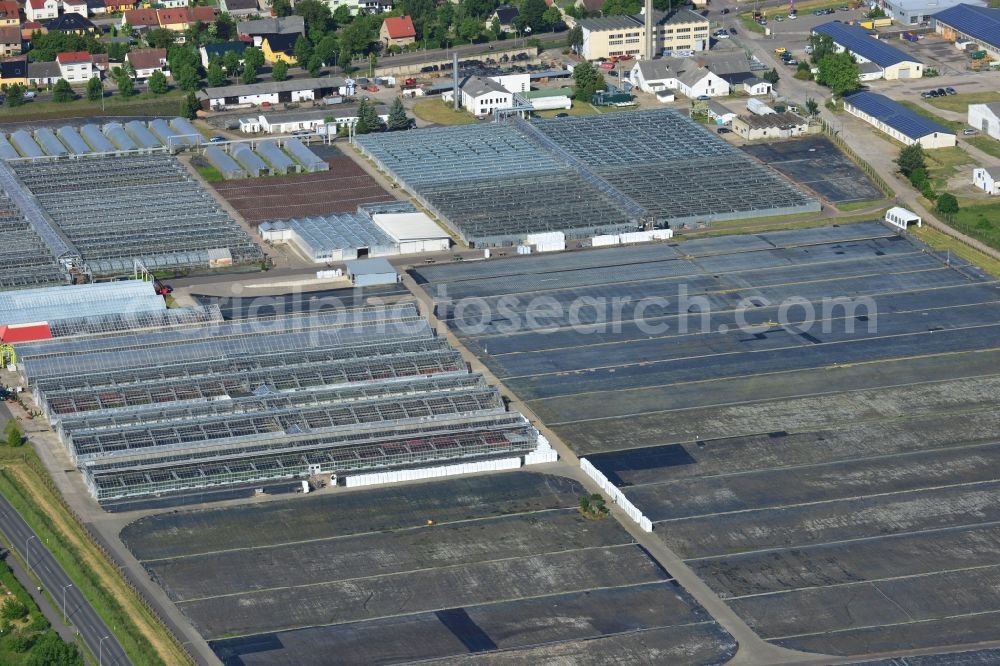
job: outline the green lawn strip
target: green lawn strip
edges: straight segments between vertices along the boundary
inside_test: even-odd
[[[915,229],[911,228],[910,232],[936,250],[947,250],[981,268],[995,277],[1000,278],[1000,261],[989,256],[963,242],[927,225]]]
[[[972,157],[959,146],[942,148],[924,151],[924,154],[928,169],[928,175],[936,191],[946,191],[948,180],[958,172],[960,167],[972,164]],[[969,177],[971,178],[971,171]]]
[[[107,625],[117,628],[116,636],[130,658],[138,666],[143,665],[164,664],[151,645],[140,633],[130,617],[114,596],[101,585],[95,574],[83,565],[84,559],[73,545],[64,540],[49,518],[27,497],[28,493],[8,469],[0,467],[0,491],[28,524],[38,535],[78,588],[90,602]],[[67,520],[83,533],[72,516],[67,516]],[[89,535],[81,534],[81,539],[88,540]]]
[[[854,201],[834,204],[839,211],[846,212],[850,212],[874,207],[885,203],[885,199],[876,199],[872,200]]]
[[[778,216],[753,220],[742,220],[714,223],[704,230],[683,232],[678,233],[674,236],[674,240],[683,240],[689,237],[715,236],[785,230],[804,229],[826,226],[850,224],[881,219],[885,211],[878,211],[871,213],[847,217],[829,218],[801,219],[801,215]]]
[[[449,105],[438,99],[424,99],[416,102],[413,108],[414,115],[426,121],[442,125],[458,125],[473,124],[478,121],[469,113],[463,110],[456,111]]]
[[[943,220],[950,226],[966,235],[979,241],[995,249],[1000,250],[1000,202],[981,204],[983,203],[960,201],[961,208],[952,220]]]
[[[927,99],[927,103],[940,109],[965,114],[969,104],[974,104],[1000,102],[1000,92],[994,91],[983,91],[985,92],[963,93]]]
[[[978,149],[996,158],[1000,159],[1000,141],[987,136],[975,136],[971,137],[962,137],[966,142]]]
[[[93,102],[83,99],[62,103],[52,101],[38,102],[32,101],[18,107],[0,106],[0,121],[5,122],[46,119],[70,118],[92,116],[177,116],[180,109],[180,102],[184,93],[176,89],[162,95],[154,95],[150,93],[142,93],[126,99],[116,95],[105,98],[103,109],[100,101]]]
[[[914,102],[906,100],[898,100],[898,103],[902,104],[916,113],[941,125],[959,134],[967,126],[964,122],[948,120],[932,112],[920,105]]]

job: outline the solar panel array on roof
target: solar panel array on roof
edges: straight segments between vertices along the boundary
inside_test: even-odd
[[[954,134],[951,131],[937,123],[882,95],[866,91],[862,91],[848,96],[844,98],[846,103],[867,114],[876,118],[910,138],[916,140],[934,133]]]
[[[813,32],[828,35],[837,43],[853,53],[866,59],[884,68],[903,62],[914,62],[913,57],[894,47],[882,41],[872,38],[864,28],[834,21],[819,25],[813,28]]]
[[[933,18],[938,22],[953,28],[975,39],[990,45],[996,48],[1000,48],[1000,9],[994,9],[964,4],[960,4],[934,14]]]

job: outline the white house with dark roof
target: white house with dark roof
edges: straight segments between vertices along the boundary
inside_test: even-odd
[[[1000,166],[993,166],[989,167],[978,167],[973,169],[973,184],[977,187],[992,195],[1000,195]]]
[[[464,79],[459,86],[460,106],[476,117],[481,118],[488,116],[496,110],[509,109],[514,106],[514,94],[498,81],[487,77],[470,76]],[[450,90],[442,94],[443,102],[449,102],[453,101],[453,94]]]
[[[970,104],[968,107],[968,124],[974,128],[983,132],[996,139],[1000,140],[1000,103],[988,103],[986,104]]]
[[[695,58],[665,58],[656,60],[645,60],[637,62],[628,75],[631,82],[634,86],[645,92],[654,94],[666,90],[674,90],[687,97],[694,99],[702,96],[715,97],[728,95],[730,91],[729,83],[706,67],[701,66]]]

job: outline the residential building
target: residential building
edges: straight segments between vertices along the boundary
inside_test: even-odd
[[[197,96],[204,109],[213,110],[249,104],[258,105],[266,102],[272,104],[312,101],[334,93],[338,93],[345,88],[345,80],[341,78],[290,79],[282,82],[268,81],[247,85],[236,85],[214,88],[206,88],[198,92]]]
[[[876,77],[888,80],[921,78],[923,74],[923,64],[915,60],[910,55],[883,41],[869,35],[868,31],[860,26],[850,25],[835,21],[831,21],[814,27],[812,31],[815,34],[825,34],[831,37],[838,52],[849,51],[859,64],[871,62],[880,69],[881,74]]]
[[[29,21],[42,21],[56,18],[59,14],[60,3],[56,0],[27,0],[24,6],[26,19]]]
[[[75,13],[85,17],[88,16],[88,6],[86,0],[62,0],[62,13]]]
[[[130,11],[135,9],[138,3],[137,0],[104,0],[104,3],[107,13],[114,13]]]
[[[72,84],[85,83],[96,76],[99,76],[99,72],[95,70],[91,54],[85,51],[59,53],[56,58],[56,61],[59,66],[61,78]]]
[[[297,60],[294,54],[294,47],[296,42],[300,35],[294,34],[273,34],[262,36],[260,49],[261,48],[263,52],[265,61],[271,64],[282,61],[290,65],[297,65]]]
[[[230,42],[210,44],[200,47],[199,52],[201,57],[202,67],[208,68],[213,58],[217,57],[222,60],[227,52],[236,52],[240,57],[241,64],[243,59],[241,54],[251,45],[246,42],[240,41],[235,42]]]
[[[951,8],[963,2],[975,6],[984,7],[988,6],[986,0],[872,0],[871,5],[883,9],[888,17],[892,18],[897,23],[904,25],[916,25],[929,22],[935,13]]]
[[[22,40],[29,42],[35,34],[45,35],[48,31],[44,25],[36,21],[29,21],[21,24],[21,30]]]
[[[274,17],[245,21],[237,23],[237,33],[240,39],[253,42],[253,45],[259,47],[263,36],[267,35],[288,34],[298,35],[305,33],[305,25],[303,17],[295,15],[286,17]]]
[[[179,8],[186,7],[190,6],[190,0],[157,0],[156,4],[159,8],[174,9]]]
[[[0,27],[5,26],[10,26],[19,27],[21,23],[18,3],[14,0],[2,0],[0,3]]]
[[[27,63],[25,58],[12,60],[0,61],[0,85],[7,86],[15,84],[27,85]]]
[[[744,93],[752,96],[767,95],[771,92],[773,86],[768,82],[758,78],[753,77],[742,82]]]
[[[514,94],[508,90],[499,82],[492,78],[471,76],[464,79],[459,86],[460,100],[460,106],[470,113],[478,118],[485,118],[496,110],[511,109],[514,105]],[[442,94],[443,101],[448,102],[453,101],[453,94],[450,90]]]
[[[218,9],[213,7],[199,6],[195,7],[183,7],[171,9],[159,9],[156,13],[159,27],[177,32],[182,32],[199,22],[205,23],[214,22],[218,15]]]
[[[5,57],[15,55],[20,55],[22,52],[22,35],[21,30],[18,26],[0,25],[0,56]]]
[[[780,113],[773,113],[762,115],[743,115],[735,117],[732,122],[732,130],[739,136],[747,140],[786,138],[802,135],[808,132],[808,120],[794,113],[788,111]]]
[[[956,135],[941,125],[882,95],[866,91],[862,91],[844,97],[844,110],[864,120],[895,139],[907,145],[918,143],[925,149],[955,146],[957,142]]]
[[[985,50],[995,59],[1000,60],[1000,9],[992,9],[972,4],[959,4],[932,15],[935,29],[944,39],[956,41],[974,41],[980,49]]]
[[[54,62],[29,62],[27,68],[27,80],[28,84],[40,87],[45,87],[53,85],[61,78],[61,70],[58,63]]]
[[[261,13],[257,0],[221,0],[220,5],[225,12],[229,13],[232,17],[240,18],[257,15]]]
[[[88,33],[100,32],[96,25],[83,15],[75,13],[65,13],[49,21],[46,25],[48,32],[60,32],[81,35]]]
[[[166,55],[167,55],[166,49],[149,48],[130,51],[124,59],[131,65],[135,72],[135,78],[141,80],[148,79],[155,71],[159,71],[163,72],[167,65]]]
[[[415,41],[416,35],[415,29],[411,17],[407,16],[400,17],[391,17],[384,20],[380,30],[380,39],[386,47],[395,46],[405,46],[411,44]]]
[[[107,8],[105,4],[105,0],[86,0],[86,3],[88,15],[102,15],[107,13]]]
[[[973,170],[973,184],[977,187],[992,195],[1000,195],[1000,166],[994,166],[990,167],[978,167]]]
[[[696,58],[663,58],[656,60],[640,60],[634,64],[628,76],[634,86],[645,92],[653,94],[668,90],[676,91],[685,96],[694,99],[703,96],[713,97],[729,95],[730,89],[729,83],[705,67],[700,65]]]
[[[746,80],[755,78],[755,72],[751,65],[750,59],[742,52],[724,52],[716,53],[708,51],[694,53],[693,57],[698,63],[729,83],[731,87],[741,86]]]
[[[122,26],[128,26],[139,30],[155,28],[159,28],[159,22],[156,10],[147,8],[128,10],[124,12],[121,23]]]
[[[654,29],[653,42],[654,54],[645,54],[645,31],[643,15],[627,16],[612,16],[577,20],[583,34],[582,56],[588,60],[595,60],[627,55],[642,59],[648,59],[667,51],[702,51],[709,48],[709,35],[710,23],[708,19],[687,8],[680,8],[667,13],[654,11],[653,20]]]
[[[968,124],[994,138],[1000,140],[1000,103],[988,103],[986,104],[970,104],[968,107]]]
[[[487,26],[491,26],[494,20],[499,22],[500,29],[504,32],[513,32],[514,28],[514,21],[519,15],[519,10],[511,5],[505,4],[498,7],[489,18],[487,21]]]

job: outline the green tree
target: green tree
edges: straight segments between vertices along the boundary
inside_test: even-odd
[[[343,27],[349,25],[353,19],[349,6],[345,4],[341,4],[334,10],[332,16],[334,24],[339,27]]]
[[[814,64],[818,65],[823,58],[834,53],[835,51],[832,37],[826,34],[817,33],[810,36],[808,43],[812,50],[811,55],[811,59]]]
[[[539,32],[545,28],[545,24],[543,20],[543,16],[547,8],[548,8],[544,0],[523,0],[518,18],[523,20],[526,25],[531,28],[533,32]],[[638,0],[627,0],[635,3],[636,8],[634,13],[638,13],[639,9]]]
[[[936,210],[944,216],[948,221],[952,220],[955,214],[959,212],[960,208],[957,198],[953,194],[945,192],[939,195],[936,204]]]
[[[886,18],[887,16],[884,10],[880,7],[874,7],[866,14],[867,18],[872,19]]]
[[[830,88],[835,96],[841,96],[860,88],[860,70],[852,55],[848,52],[826,55],[818,64],[818,73],[816,77],[817,82]]]
[[[604,0],[602,7],[602,12],[604,16],[619,15],[634,15],[639,13],[642,7],[640,0]]]
[[[780,80],[780,76],[775,68],[771,68],[773,69],[763,74],[762,79],[767,82],[772,84],[772,86],[778,84],[776,83]]]
[[[358,119],[355,125],[355,134],[366,134],[381,129],[381,122],[373,105],[364,97],[358,107]]]
[[[59,79],[53,89],[53,98],[55,102],[62,103],[73,101],[75,98],[75,94],[69,83],[64,79]]]
[[[194,92],[190,92],[181,100],[180,109],[180,115],[188,119],[193,119],[197,117],[197,112],[201,107]]]
[[[95,77],[88,80],[86,91],[86,96],[89,101],[94,102],[99,101],[103,98],[104,91],[102,82],[99,77]]]
[[[240,55],[234,51],[226,51],[223,56],[223,65],[226,71],[226,75],[231,77],[237,74],[240,64]]]
[[[219,63],[215,62],[210,65],[207,71],[207,81],[209,86],[214,87],[219,87],[225,85],[227,81],[227,77]]]
[[[499,19],[497,17],[493,17],[492,21],[490,23],[490,38],[493,40],[499,40],[503,32]]]
[[[273,65],[271,74],[273,81],[283,81],[287,78],[288,72],[288,64],[284,61],[278,61]]]
[[[7,421],[5,428],[5,439],[8,446],[14,448],[21,446],[24,440],[21,430],[14,418]]]
[[[273,0],[272,5],[272,9],[277,17],[286,17],[291,15],[293,10],[289,0]]]
[[[247,85],[252,84],[257,82],[257,67],[247,64],[242,72],[240,80],[242,84]]]
[[[244,65],[247,67],[253,66],[255,70],[258,70],[265,65],[265,61],[263,51],[259,48],[253,47],[249,47],[244,50],[243,55]]]
[[[808,98],[805,103],[805,107],[807,112],[810,116],[815,116],[818,112],[818,104],[816,100],[812,98]]]
[[[19,84],[13,84],[7,87],[5,103],[9,107],[17,107],[22,106],[25,102],[25,87]]]
[[[127,71],[122,68],[115,68],[113,71],[113,78],[115,81],[119,94],[124,98],[131,97],[135,92],[133,79],[129,75]]]
[[[175,35],[172,31],[162,28],[156,28],[146,32],[145,37],[147,44],[152,48],[167,48],[173,45],[175,40]]]
[[[305,66],[311,77],[318,77],[323,66],[323,60],[316,54],[313,55]]]
[[[583,41],[583,37],[582,28],[578,25],[570,29],[567,33],[567,46],[578,52],[582,49]]]
[[[469,42],[473,42],[480,37],[482,29],[482,24],[476,18],[468,17],[463,19],[459,25],[457,33],[460,38]]]
[[[900,170],[906,177],[910,178],[914,171],[918,169],[922,169],[926,172],[926,162],[922,147],[918,142],[902,149],[897,157],[896,162]]]
[[[406,112],[400,97],[396,97],[391,105],[387,122],[387,130],[392,131],[405,130],[410,127],[410,121],[406,114]]]
[[[589,103],[596,92],[606,90],[606,85],[603,76],[591,63],[584,61],[575,66],[573,73],[574,85],[574,99],[585,103]]]
[[[25,666],[83,666],[83,659],[75,645],[65,642],[53,631],[46,631],[35,643],[31,651],[24,662]]]
[[[173,70],[175,79],[180,89],[187,91],[192,91],[197,90],[200,84],[200,79],[196,68],[191,65],[184,65],[183,67]]]
[[[158,95],[166,93],[168,89],[168,84],[167,77],[159,70],[155,70],[151,75],[148,81],[149,90],[153,93]]]
[[[369,21],[364,20],[368,17],[357,17],[353,22],[342,30],[339,38],[342,49],[353,55],[366,52],[369,48],[371,43],[377,40],[377,26],[373,29]]]
[[[312,56],[313,54],[313,46],[304,35],[300,35],[297,39],[294,45],[294,55],[298,64],[304,67]]]
[[[558,8],[553,6],[547,8],[543,14],[542,19],[543,22],[546,27],[554,31],[555,27],[562,19],[562,15]]]
[[[28,615],[29,611],[27,606],[13,597],[8,597],[0,607],[0,617],[6,620],[19,620],[24,618]]]
[[[294,6],[294,13],[304,18],[306,29],[306,33],[312,40],[317,41],[334,28],[331,11],[327,3],[319,0],[298,0]]]
[[[335,34],[330,33],[317,42],[313,50],[313,56],[319,59],[320,62],[326,65],[334,64],[339,48],[339,44]]]
[[[108,57],[110,62],[122,62],[129,50],[128,45],[123,43],[115,42],[108,45]]]
[[[213,24],[210,31],[214,33],[215,38],[221,40],[232,40],[237,38],[236,22],[229,13],[223,12]]]

